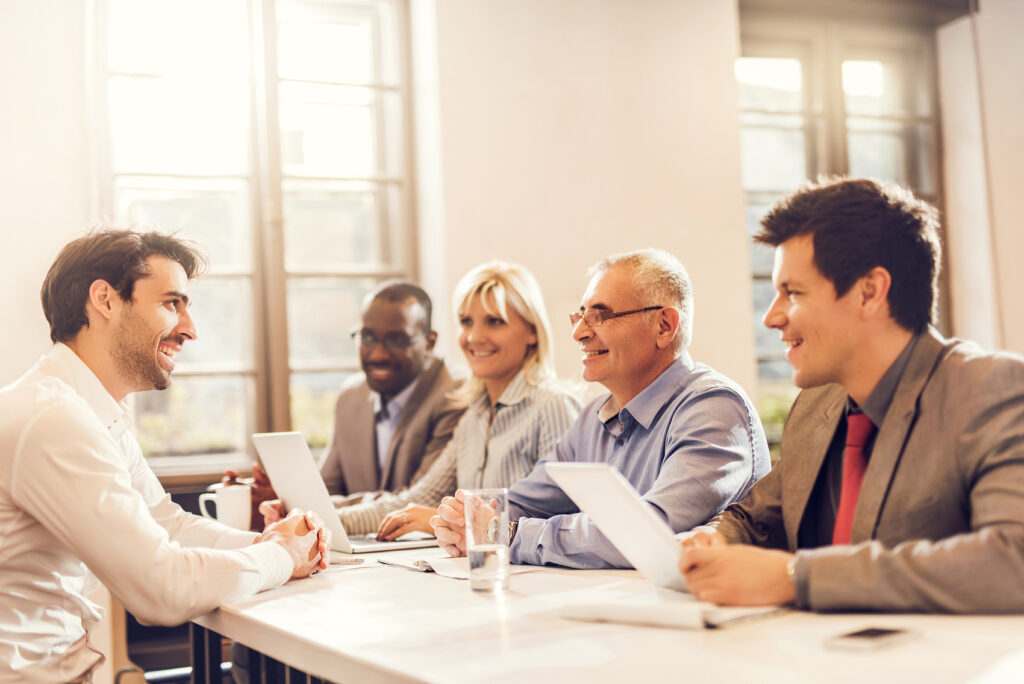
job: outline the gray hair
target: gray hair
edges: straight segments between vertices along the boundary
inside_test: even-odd
[[[643,306],[670,306],[679,310],[680,318],[678,332],[674,341],[673,351],[677,352],[689,346],[692,340],[693,312],[693,297],[692,286],[687,271],[678,259],[667,251],[653,248],[647,248],[608,256],[592,266],[587,273],[588,280],[619,267],[630,268],[633,272],[633,285]]]

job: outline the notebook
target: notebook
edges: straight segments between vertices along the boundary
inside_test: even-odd
[[[327,490],[305,440],[300,432],[253,433],[253,440],[261,461],[286,509],[296,508],[314,511],[321,517],[332,534],[332,553],[363,553],[435,546],[436,538],[418,534],[416,539],[409,535],[394,541],[377,541],[373,535],[348,535],[335,510]]]

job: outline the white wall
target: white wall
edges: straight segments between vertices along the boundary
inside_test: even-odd
[[[541,282],[555,329],[558,367],[563,376],[579,376],[578,353],[569,336],[567,314],[579,306],[586,267],[606,254],[648,246],[662,247],[676,254],[687,266],[695,285],[696,315],[693,355],[733,377],[753,392],[756,377],[747,249],[740,184],[737,107],[732,65],[739,45],[735,3],[698,0],[414,0],[413,39],[424,71],[423,54],[436,39],[437,55],[417,81],[421,173],[434,174],[420,179],[423,276],[431,292],[449,292],[463,272],[487,259],[502,258],[527,264]],[[436,269],[431,245],[444,244],[445,269]],[[450,333],[443,341],[451,357],[453,347]]]
[[[1021,125],[1021,112],[1024,107],[1024,51],[1020,39],[1024,32],[1024,0],[984,0],[973,22],[968,16],[941,28],[938,34],[948,238],[949,266],[953,330],[956,335],[976,339],[986,346],[1024,352],[1024,272],[1019,263],[1024,253],[1024,129]]]
[[[85,17],[83,0],[5,0],[0,6],[0,135],[0,205],[4,221],[0,229],[0,270],[4,281],[0,291],[0,306],[5,318],[3,352],[0,356],[0,386],[18,377],[50,344],[39,300],[39,288],[50,263],[63,243],[87,227],[89,208],[87,148],[88,136],[85,119]]]

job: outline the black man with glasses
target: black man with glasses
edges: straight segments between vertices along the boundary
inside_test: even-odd
[[[388,282],[373,291],[364,300],[360,327],[351,333],[359,354],[362,373],[350,379],[343,388],[336,403],[333,435],[320,463],[321,473],[330,491],[339,494],[398,490],[415,482],[427,471],[448,442],[463,411],[450,403],[445,396],[459,385],[441,360],[432,353],[438,334],[431,328],[431,300],[420,287],[408,282]]]
[[[432,353],[438,335],[431,326],[432,301],[423,289],[410,282],[388,281],[369,293],[363,301],[360,325],[350,333],[359,353],[362,372],[346,380],[336,401],[332,436],[319,461],[320,472],[330,492],[347,497],[338,503],[349,504],[360,502],[367,493],[398,490],[410,486],[422,477],[447,445],[463,410],[446,398],[461,383],[450,374],[443,360]],[[258,465],[254,465],[252,527],[259,528],[265,521],[258,508],[261,502],[277,498],[272,486]],[[237,476],[229,471],[226,481]]]
[[[693,361],[686,350],[691,338],[693,299],[689,278],[679,260],[662,250],[647,249],[608,257],[590,269],[590,282],[579,311],[570,315],[573,336],[580,348],[584,380],[600,383],[609,391],[587,406],[556,448],[555,458],[560,461],[613,463],[676,532],[690,529],[743,497],[754,483],[771,469],[768,448],[757,413],[739,385],[707,366]],[[628,562],[550,478],[540,462],[528,476],[509,487],[512,536],[510,555],[512,563],[586,568],[629,567]],[[455,556],[465,553],[461,493],[445,499],[432,522],[440,545]]]

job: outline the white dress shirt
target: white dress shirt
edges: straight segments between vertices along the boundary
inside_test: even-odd
[[[21,378],[0,391],[0,681],[66,682],[78,678],[102,661],[103,656],[88,645],[88,631],[103,616],[100,608],[86,598],[100,580],[123,605],[145,623],[176,625],[222,604],[286,582],[293,568],[287,551],[275,543],[252,544],[254,536],[187,513],[169,499],[143,457],[140,446],[129,430],[127,407],[113,399],[90,369],[66,345],[58,344]]]

